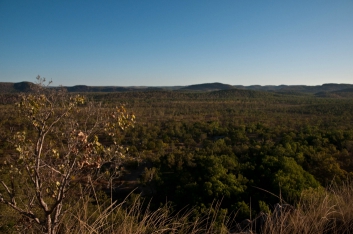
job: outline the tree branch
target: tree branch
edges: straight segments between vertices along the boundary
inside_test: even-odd
[[[27,212],[17,206],[12,202],[6,201],[3,197],[1,193],[0,196],[0,202],[9,206],[20,213],[20,214],[30,218],[39,224],[41,223],[39,219],[34,215],[32,211]]]

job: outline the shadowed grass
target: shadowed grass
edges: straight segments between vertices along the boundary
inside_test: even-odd
[[[102,234],[107,233],[131,234],[165,233],[188,233],[192,234],[205,233],[228,233],[224,219],[221,225],[215,222],[217,218],[217,213],[210,213],[204,217],[192,220],[193,210],[183,210],[177,213],[171,212],[171,207],[167,205],[152,212],[148,206],[144,207],[143,199],[136,197],[129,206],[127,200],[119,204],[113,203],[107,205],[98,203],[92,207],[92,202],[90,198],[86,197],[81,199],[78,205],[68,212],[61,226],[62,233],[78,233],[93,234],[98,233]],[[214,210],[219,210],[216,206]],[[92,210],[95,206],[96,210]]]
[[[311,189],[304,192],[303,193],[300,200],[293,211],[284,213],[279,218],[273,215],[269,217],[262,233],[276,233],[280,234],[291,233],[311,234],[322,233],[330,233],[334,234],[349,233],[353,233],[353,183],[348,181],[341,185],[333,184],[326,189]]]
[[[181,234],[241,233],[241,230],[236,230],[233,215],[225,214],[220,207],[220,203],[214,203],[208,214],[195,219],[195,209],[185,209],[174,213],[172,207],[168,204],[156,210],[149,209],[149,203],[139,196],[130,195],[122,202],[118,204],[110,199],[103,193],[97,193],[92,189],[92,195],[82,195],[73,207],[68,208],[60,225],[60,233],[105,234],[133,234],[166,233],[170,234],[177,233]],[[328,188],[310,189],[303,192],[299,201],[292,210],[283,211],[278,215],[274,212],[266,215],[265,224],[256,232],[267,234],[325,234],[353,233],[353,182],[348,181],[342,185],[332,184]],[[3,209],[2,214],[7,213],[8,219],[2,218],[2,222],[8,222],[8,229],[2,223],[3,233],[36,233],[35,225],[31,226],[27,225],[25,229],[21,229],[25,223],[11,221],[10,210]],[[250,226],[244,233],[256,233]]]

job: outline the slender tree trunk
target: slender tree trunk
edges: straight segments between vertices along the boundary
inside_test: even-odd
[[[50,234],[54,234],[52,228],[52,222],[50,214],[48,216],[47,214],[46,220],[47,218],[46,222],[47,221],[46,225],[47,233]]]

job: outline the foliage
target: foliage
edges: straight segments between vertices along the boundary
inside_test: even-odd
[[[293,94],[234,90],[212,92],[199,92],[157,91],[113,93],[88,93],[83,104],[77,103],[69,115],[64,117],[66,122],[56,125],[56,131],[47,135],[47,144],[44,148],[49,156],[49,141],[60,142],[67,148],[68,140],[60,140],[59,133],[64,133],[64,137],[81,142],[77,155],[78,165],[82,166],[85,161],[83,148],[84,144],[92,144],[89,149],[91,157],[70,182],[68,193],[73,197],[77,190],[75,186],[86,181],[93,170],[100,179],[92,182],[101,193],[107,192],[109,199],[123,201],[127,193],[136,188],[137,181],[141,183],[135,192],[150,200],[149,207],[154,212],[168,203],[170,212],[182,210],[186,207],[194,207],[189,220],[195,220],[211,212],[215,200],[220,201],[217,221],[230,214],[237,214],[236,220],[253,217],[261,211],[268,213],[273,209],[276,203],[285,201],[297,206],[303,192],[307,193],[312,189],[321,191],[333,182],[342,185],[353,176],[353,101],[348,98],[320,98],[314,95],[297,95]],[[6,135],[26,132],[25,140],[34,139],[37,134],[33,125],[26,124],[24,114],[18,115],[11,105],[4,104],[0,112],[0,126],[4,133],[0,142],[0,154],[7,163],[3,168],[10,167],[9,155],[19,155],[6,140]],[[113,110],[127,114],[124,109],[115,109],[116,103],[124,103],[140,118],[133,128],[127,128],[123,125],[116,124],[125,119],[115,113],[115,122],[111,119]],[[108,176],[114,173],[110,164],[102,161],[110,161],[113,156],[114,165],[120,166],[120,179],[112,179],[107,182],[101,179],[103,175]],[[89,106],[90,100],[102,102],[102,106],[94,105],[100,112],[90,111]],[[66,133],[66,125],[71,122],[79,125],[73,125],[76,131],[72,136]],[[7,183],[12,180],[5,172],[0,178]],[[137,162],[124,163],[126,158],[138,158]],[[96,168],[97,156],[102,160],[100,169]],[[57,161],[62,160],[62,149],[57,147],[59,154]],[[54,183],[47,197],[51,196],[56,188]],[[55,109],[56,115],[62,113],[63,107]],[[109,134],[111,129],[120,129],[119,133]],[[87,138],[87,143],[77,140],[81,131],[81,140]],[[108,193],[105,189],[107,184],[111,189]],[[93,128],[95,122],[103,123]],[[88,129],[94,129],[88,137]],[[2,193],[6,196],[6,190],[2,188]],[[22,139],[21,133],[15,139]],[[23,180],[15,182],[25,184]],[[100,152],[97,143],[102,147]],[[4,102],[11,99],[3,98]],[[123,191],[124,186],[129,188]]]
[[[65,201],[69,200],[70,190],[78,180],[90,175],[93,171],[98,169],[107,162],[116,162],[115,167],[122,163],[124,156],[114,137],[118,134],[119,129],[123,130],[134,123],[134,116],[128,115],[124,107],[119,107],[114,110],[105,110],[98,104],[86,101],[84,97],[80,95],[71,96],[62,89],[49,89],[45,84],[45,79],[37,76],[38,84],[33,88],[35,92],[21,95],[21,100],[17,105],[20,114],[28,124],[28,131],[20,131],[13,133],[12,143],[16,150],[15,154],[8,157],[4,163],[2,170],[7,176],[2,178],[0,182],[7,194],[0,194],[0,201],[9,206],[30,220],[41,226],[42,230],[48,233],[56,233],[62,216],[64,212]],[[112,144],[108,146],[99,143],[98,134],[108,134],[111,138]]]

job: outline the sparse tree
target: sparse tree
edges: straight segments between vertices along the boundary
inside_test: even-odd
[[[21,100],[17,105],[22,118],[26,123],[24,131],[14,132],[11,141],[16,149],[15,153],[7,157],[3,167],[0,182],[3,188],[4,194],[0,194],[0,202],[9,206],[18,212],[28,220],[37,224],[42,232],[53,234],[58,232],[61,218],[65,210],[65,202],[69,200],[68,192],[78,180],[97,172],[102,165],[108,162],[113,162],[116,167],[124,161],[124,148],[118,145],[115,139],[119,132],[133,125],[135,116],[127,113],[123,105],[113,109],[104,108],[101,104],[89,101],[83,96],[78,94],[72,95],[60,88],[50,88],[45,79],[38,76],[31,93],[21,94]],[[100,142],[98,136],[105,136],[104,144]]]

